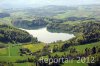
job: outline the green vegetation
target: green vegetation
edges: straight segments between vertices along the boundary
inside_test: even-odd
[[[99,5],[93,6],[95,5],[92,5],[88,6],[79,6],[72,10],[68,10],[70,9],[66,10],[66,12],[61,14],[56,14],[58,15],[54,16],[54,18],[63,19],[69,18],[70,16],[73,17],[80,17],[78,18],[82,17],[93,18],[100,18],[98,14],[99,14],[99,10],[100,11],[98,7],[99,7]],[[95,13],[95,14],[94,15],[94,13]]]
[[[83,63],[77,63],[76,59],[75,61],[74,59],[73,63],[66,63],[61,66],[89,66],[87,64]]]
[[[43,19],[45,18],[38,18],[40,19],[36,19],[29,21],[30,20],[26,20],[18,19],[13,22],[13,25],[20,28],[28,29],[32,29],[38,27],[36,28],[40,27],[39,28],[47,25],[47,22]]]
[[[23,45],[22,48],[27,48],[33,52],[41,51],[42,48],[43,50],[44,44],[40,43],[42,44],[38,43],[40,44],[33,44]]]
[[[71,39],[72,40],[69,40],[67,44],[71,45],[70,44],[76,45],[79,44],[85,44],[95,42],[100,41],[99,37],[100,38],[99,34],[100,36],[100,23],[99,22],[89,21],[88,21],[86,22],[75,24],[64,24],[60,23],[62,24],[56,23],[52,23],[47,26],[48,30],[53,29],[53,30],[57,30],[65,32],[74,33],[76,34],[76,37]]]
[[[94,8],[93,6],[88,8],[88,6],[73,7],[55,6],[51,6],[43,7],[43,8],[24,10],[26,9],[16,10],[18,9],[14,10],[12,9],[7,11],[7,10],[4,11],[8,13],[0,13],[0,66],[99,66],[100,64],[100,22],[99,9],[97,9],[98,5],[97,4]],[[45,27],[43,26],[47,26],[48,31],[53,32],[67,32],[75,34],[75,37],[69,40],[63,41],[59,41],[48,44],[47,44],[40,42],[37,41],[37,38],[32,37],[29,33],[23,30],[18,29],[18,28],[31,29]],[[41,57],[45,58],[50,59],[50,58],[54,60],[55,59],[64,58],[64,62],[65,62],[65,58],[67,58],[74,61],[72,62],[74,63],[62,63],[61,61],[56,63],[53,62],[49,64],[50,63],[39,63]],[[77,63],[78,59],[77,57],[80,57],[83,61],[82,57],[85,57],[86,59],[92,57],[94,57],[95,60],[93,64],[91,63]],[[92,61],[92,59],[88,60],[91,61]],[[41,61],[44,60],[43,58]]]
[[[62,52],[63,51],[60,52],[58,51],[50,54],[53,56],[55,56],[57,54],[59,56],[61,56],[65,54],[70,54],[70,50],[74,48],[77,52],[82,54],[86,52],[85,51],[84,49],[88,48],[93,49],[91,48],[96,47],[100,48],[100,42],[94,42],[96,43],[92,43],[84,45],[72,46],[71,46],[68,48],[66,48],[68,49]],[[74,53],[73,52],[73,54],[74,54]]]
[[[28,32],[27,34],[27,32],[13,27],[6,25],[0,25],[0,41],[6,43],[10,42],[13,43],[21,43],[30,42],[34,41],[32,42],[37,42],[37,39],[32,37],[31,34],[30,36]]]
[[[8,13],[0,13],[0,18],[9,17],[11,15]]]

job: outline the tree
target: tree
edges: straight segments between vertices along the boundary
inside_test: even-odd
[[[92,54],[95,54],[96,52],[96,47],[93,47],[92,50]]]

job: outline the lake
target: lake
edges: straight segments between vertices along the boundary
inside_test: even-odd
[[[26,31],[34,37],[37,37],[38,40],[45,43],[49,43],[61,40],[63,41],[68,40],[74,37],[74,35],[73,34],[65,33],[56,33],[52,32],[54,33],[48,31],[46,27],[38,29],[26,30],[28,29],[22,29]]]

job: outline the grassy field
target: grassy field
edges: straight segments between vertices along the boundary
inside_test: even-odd
[[[33,52],[36,52],[42,50],[45,45],[46,44],[41,43],[39,44],[29,44],[25,45],[24,43],[24,45],[16,44],[9,44],[9,46],[5,48],[1,48],[0,51],[0,56],[19,56],[20,55],[19,51],[20,53],[19,49],[22,48],[27,48]]]
[[[77,60],[73,60],[72,63],[68,62],[70,63],[65,63],[61,65],[63,66],[88,66],[88,64],[84,63],[77,63]]]
[[[0,61],[11,62],[16,62],[18,60],[26,60],[28,58],[34,58],[34,55],[33,57],[29,56],[0,56]]]
[[[8,48],[1,48],[0,51],[0,56],[8,56]]]
[[[59,56],[61,56],[65,54],[69,54],[69,50],[72,48],[77,48],[75,49],[79,52],[77,53],[84,53],[85,48],[90,48],[90,49],[95,46],[96,48],[96,46],[100,47],[100,42],[95,42],[97,43],[93,43],[84,45],[73,46],[69,47],[67,51],[61,52],[57,52],[50,54],[53,56],[55,56],[57,54]]]
[[[19,56],[20,55],[19,50],[21,47],[20,45],[14,45],[10,44],[9,47],[10,49],[9,50],[10,56]]]
[[[14,63],[14,66],[30,66],[30,64],[28,63]]]
[[[98,11],[92,10],[94,11],[90,11],[83,8],[81,8],[77,10],[67,10],[65,13],[56,15],[56,16],[53,17],[55,18],[64,19],[70,17],[95,17],[100,18],[100,17],[98,17],[99,12],[100,10],[95,9]],[[95,16],[94,14],[95,12]]]
[[[11,17],[7,17],[3,18],[0,18],[0,23],[2,23],[12,25],[11,22],[12,21]]]
[[[35,64],[33,63],[14,63],[14,66],[35,66]]]
[[[22,48],[27,48],[33,52],[40,51],[42,50],[45,45],[46,44],[41,43],[39,44],[33,44],[23,45]]]
[[[58,14],[58,15],[53,17],[62,19],[67,18],[71,16],[78,17],[83,17],[81,16],[86,17],[92,13],[89,12],[80,11],[82,12],[78,11],[80,12],[74,10],[72,11],[73,10],[69,11],[71,10],[67,11],[66,12],[62,14]]]
[[[73,46],[68,49],[72,48],[76,48],[76,50],[80,53],[84,53],[84,49],[86,48],[90,48],[90,49],[94,47],[98,47],[96,46],[100,47],[100,42],[95,42],[97,43],[93,43],[84,45]]]
[[[21,44],[18,45],[14,44],[16,45],[12,44],[9,44],[9,47],[0,49],[0,62],[4,61],[7,62],[15,62],[13,63],[14,65],[15,66],[34,66],[34,63],[24,63],[18,64],[20,63],[15,63],[17,60],[27,60],[29,58],[34,58],[34,56],[19,56],[19,49],[22,48],[27,48],[31,50],[33,52],[39,51],[42,50],[45,45],[46,44],[41,43],[39,44],[29,44],[19,45]],[[69,47],[67,51],[61,52],[59,52],[51,53],[52,56],[55,56],[57,54],[59,56],[61,56],[65,54],[69,54],[69,50],[72,48],[76,48],[76,50],[80,53],[84,53],[84,49],[86,48],[90,48],[90,49],[95,46],[96,46],[100,47],[100,42],[95,42],[97,43],[93,43],[84,45],[73,46]],[[61,65],[63,66],[89,66],[87,64],[83,63],[76,63],[75,59],[73,63],[67,63]],[[53,48],[55,44],[52,43],[48,49],[52,49]],[[62,43],[57,43],[57,44],[60,48],[62,45]],[[9,54],[10,52],[10,56]]]

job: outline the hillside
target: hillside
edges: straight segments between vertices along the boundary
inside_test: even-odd
[[[46,6],[37,8],[29,8],[23,9],[25,8],[19,9],[21,8],[15,9],[5,9],[3,14],[0,13],[0,55],[0,66],[99,66],[100,64],[100,18],[99,14],[100,16],[99,10],[100,12],[100,5],[90,5],[76,6],[70,7],[72,6],[63,6],[50,5]],[[38,41],[38,37],[34,37],[27,32],[23,30],[19,29],[21,28],[29,30],[37,30],[37,28],[41,28],[43,27],[47,27],[47,31],[48,31],[52,33],[64,33],[73,34],[76,36],[72,38],[64,41],[60,40],[49,43],[45,43]],[[41,39],[45,39],[45,37],[49,37],[50,36],[46,36],[45,32],[38,31],[42,34],[43,38]],[[66,58],[69,61],[73,61],[72,63],[68,62],[67,64]],[[63,35],[58,34],[61,36]],[[62,57],[63,59],[63,60],[61,59]],[[56,61],[59,60],[59,62]],[[50,59],[52,60],[47,60]],[[59,59],[60,57],[60,61]],[[52,61],[53,59],[53,63]]]
[[[29,36],[29,32],[28,34],[27,32],[13,27],[6,25],[0,25],[0,42],[9,43],[7,42],[16,43],[24,43],[33,41],[36,42],[37,40],[38,39],[34,38],[30,35]]]

